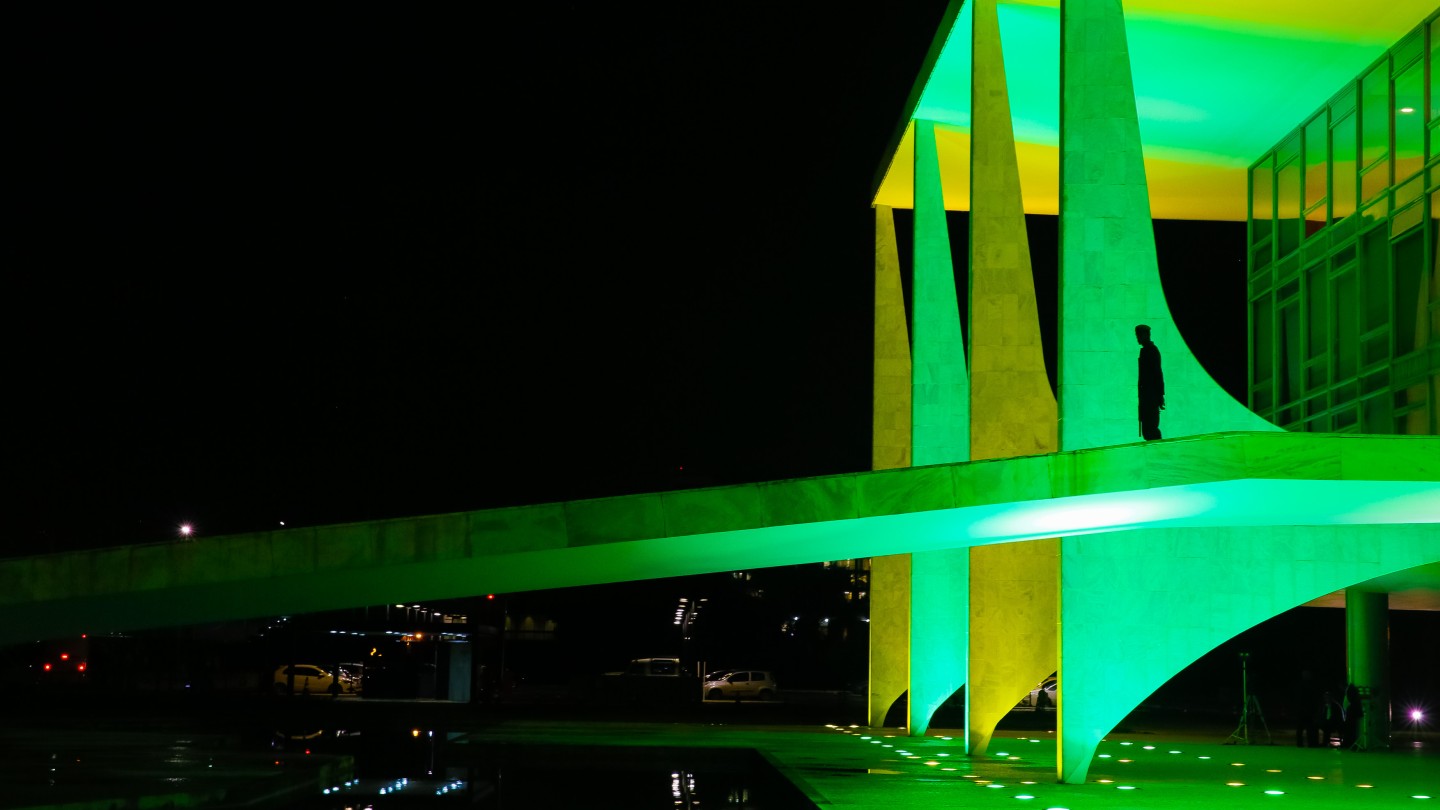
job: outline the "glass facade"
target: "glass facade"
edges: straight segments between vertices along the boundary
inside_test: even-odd
[[[1250,167],[1249,278],[1249,402],[1251,409],[1284,428],[1293,431],[1440,434],[1440,172],[1440,15],[1438,11],[1346,86]]]

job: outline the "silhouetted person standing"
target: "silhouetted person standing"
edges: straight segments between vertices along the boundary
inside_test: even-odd
[[[1141,347],[1139,355],[1138,382],[1138,410],[1141,436],[1146,440],[1156,440],[1162,438],[1159,426],[1159,411],[1165,409],[1164,394],[1164,383],[1159,349],[1150,340],[1150,326],[1141,324],[1135,327],[1136,338]]]
[[[1341,749],[1348,749],[1356,745],[1359,741],[1364,714],[1364,708],[1361,693],[1354,683],[1347,685],[1344,693],[1342,738],[1340,744]]]
[[[1324,691],[1322,699],[1323,706],[1320,724],[1322,746],[1331,747],[1331,739],[1341,734],[1343,726],[1343,710],[1341,704],[1336,699],[1331,691]]]

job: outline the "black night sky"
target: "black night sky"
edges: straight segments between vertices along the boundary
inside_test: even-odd
[[[8,511],[1,554],[18,555],[173,539],[186,521],[204,536],[688,487],[864,470],[869,464],[873,228],[870,187],[946,0],[849,7],[818,3],[639,6],[620,4],[35,4],[1,9],[7,210],[4,244]],[[1200,358],[1233,394],[1244,386],[1244,224],[1163,222],[1156,224],[1161,270],[1179,325]],[[1034,217],[1031,238],[1042,313],[1055,311],[1055,220]],[[1275,625],[1275,634],[1334,659],[1344,648],[1339,632]],[[1197,693],[1229,688],[1234,649],[1224,648],[1205,682],[1184,687]],[[1285,689],[1295,655],[1275,671],[1273,688]],[[963,258],[963,216],[954,217],[951,238]]]
[[[854,12],[820,4],[615,9],[592,4],[419,8],[404,6],[42,6],[5,9],[8,226],[5,243],[10,485],[6,555],[169,539],[189,520],[202,536],[255,530],[867,469],[869,464],[872,178],[946,3],[936,0]],[[1225,332],[1195,346],[1233,389],[1243,362],[1242,226],[1161,223],[1161,267],[1188,305],[1176,317]],[[1033,235],[1042,298],[1053,308],[1054,224],[1045,220]]]

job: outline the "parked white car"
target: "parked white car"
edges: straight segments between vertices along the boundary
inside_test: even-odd
[[[747,699],[774,700],[778,693],[778,688],[771,673],[767,671],[749,670],[729,670],[707,675],[702,692],[706,700],[736,700]]]
[[[1050,676],[1029,692],[1019,705],[1040,709],[1048,708],[1053,710],[1058,705],[1056,701],[1058,684],[1055,676]]]

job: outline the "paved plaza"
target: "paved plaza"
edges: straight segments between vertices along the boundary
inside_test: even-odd
[[[1224,737],[1157,729],[1110,736],[1103,742],[1085,785],[1060,785],[1056,780],[1054,732],[999,732],[987,757],[966,758],[961,731],[938,729],[921,739],[904,736],[896,729],[873,729],[856,726],[741,726],[661,723],[545,722],[513,720],[470,735],[467,742],[538,747],[553,753],[557,747],[573,746],[577,756],[596,747],[748,747],[757,750],[820,808],[1010,808],[1021,806],[1056,809],[1159,810],[1166,808],[1337,808],[1440,807],[1440,750],[1434,737],[1398,736],[1396,749],[1386,753],[1297,748],[1289,745],[1225,745]]]

